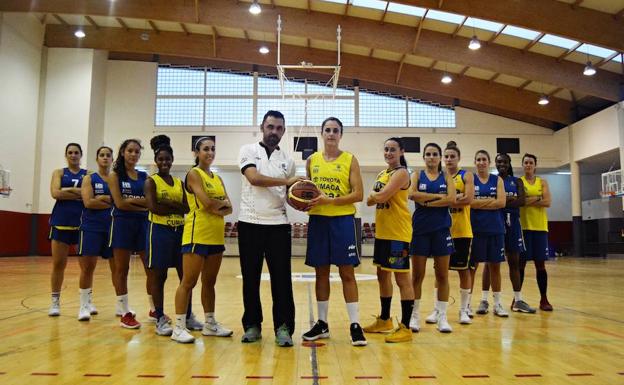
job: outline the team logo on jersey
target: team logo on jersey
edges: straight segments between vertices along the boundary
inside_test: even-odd
[[[126,188],[131,189],[131,185],[130,182],[124,181],[122,181],[122,188]]]
[[[380,191],[384,188],[385,184],[380,181],[377,181],[374,186],[373,189],[375,192],[379,192]]]
[[[419,190],[421,191],[425,191],[427,190],[427,186],[426,183],[421,183],[419,186]]]
[[[95,188],[101,190],[103,190],[104,186],[104,184],[102,183],[95,183]]]
[[[320,169],[321,168],[317,165],[316,165],[312,168],[312,172],[315,173],[319,173]]]
[[[286,171],[287,167],[286,163],[281,163],[280,166],[282,169],[282,170]]]
[[[475,191],[475,192],[479,192],[480,190],[480,186],[475,185],[477,186],[474,187]]]
[[[336,164],[336,171],[341,171],[341,165],[340,164]]]
[[[240,163],[241,165],[246,163],[248,159],[247,157],[243,157],[240,161]]]

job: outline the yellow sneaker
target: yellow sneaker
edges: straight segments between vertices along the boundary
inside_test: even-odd
[[[371,324],[363,328],[364,332],[371,333],[384,333],[393,332],[394,326],[391,318],[386,320],[382,320],[378,315],[375,321]]]
[[[412,330],[401,323],[399,323],[399,327],[391,333],[385,337],[385,342],[389,343],[410,342],[412,339]]]

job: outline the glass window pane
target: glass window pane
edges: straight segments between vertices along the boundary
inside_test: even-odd
[[[329,86],[313,84],[308,83],[307,88],[307,94],[314,94],[331,95],[333,91],[333,87]],[[349,89],[337,88],[335,95],[340,96],[354,96],[354,91]]]
[[[246,95],[253,96],[253,76],[242,74],[236,74],[220,72],[207,72],[207,95]]]
[[[579,52],[585,53],[593,56],[597,56],[603,58],[605,58],[615,54],[615,51],[601,47],[589,44],[583,44],[576,50]]]
[[[540,33],[535,31],[523,28],[508,25],[501,33],[529,40],[534,40]]]
[[[280,83],[276,78],[262,77],[258,77],[258,95],[272,95],[281,96],[282,94]],[[303,82],[291,81],[285,81],[284,85],[286,94],[303,94],[305,91],[305,85]]]
[[[224,99],[206,99],[206,126],[249,126],[253,124],[253,99]]]
[[[352,5],[356,6],[375,9],[385,11],[387,2],[386,1],[376,0],[352,0]]]
[[[406,100],[364,92],[359,92],[359,122],[361,127],[406,127]]]
[[[332,116],[340,119],[344,126],[349,126],[351,127],[355,125],[354,118],[354,100],[350,99],[315,99],[313,100],[308,100],[307,107],[307,126],[312,127],[320,127],[322,121],[328,117]]]
[[[203,122],[203,109],[204,99],[156,99],[156,110],[155,125],[160,126],[202,126]]]
[[[303,99],[296,99],[288,98],[284,99],[278,98],[273,99],[258,99],[258,111],[256,125],[260,125],[260,124],[265,113],[269,110],[276,110],[282,112],[284,115],[287,127],[292,126],[300,126],[304,125],[305,104]]]
[[[204,69],[198,69],[176,68],[159,67],[157,77],[157,95],[204,95]]]
[[[407,5],[390,2],[388,7],[388,11],[391,12],[399,13],[413,16],[422,17],[426,11],[425,8],[416,7]]]
[[[471,17],[469,17],[466,21],[464,25],[467,27],[473,27],[485,30],[494,32],[498,32],[503,26],[503,24],[485,20],[480,19]]]
[[[442,21],[455,24],[459,24],[463,21],[464,17],[460,15],[441,11],[432,10],[430,9],[425,18],[430,19]]]
[[[449,108],[438,107],[427,104],[414,101],[409,101],[408,105],[409,111],[409,127],[424,128],[456,128],[455,117],[455,111]]]
[[[562,48],[569,49],[577,45],[578,43],[577,41],[557,36],[556,35],[546,34],[540,39],[540,43],[548,44],[551,45]]]

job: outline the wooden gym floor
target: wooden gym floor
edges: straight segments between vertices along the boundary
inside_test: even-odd
[[[392,345],[384,343],[382,335],[368,335],[369,347],[354,348],[349,343],[347,315],[339,283],[334,283],[329,315],[332,338],[313,348],[301,345],[300,334],[309,327],[308,283],[294,283],[297,323],[294,348],[276,348],[272,335],[269,282],[262,283],[265,314],[264,339],[258,344],[241,344],[242,297],[238,258],[225,258],[217,285],[217,319],[235,331],[234,338],[199,337],[194,345],[181,345],[154,334],[154,325],[145,322],[139,331],[121,329],[114,315],[114,296],[107,264],[100,262],[96,271],[93,300],[101,313],[88,322],[78,322],[78,259],[70,256],[61,300],[62,316],[48,318],[50,257],[0,258],[2,304],[0,308],[0,384],[7,384],[329,384],[624,384],[624,259],[561,259],[548,263],[550,297],[555,312],[532,315],[512,313],[508,319],[495,318],[492,314],[476,316],[471,326],[457,324],[457,275],[452,273],[449,318],[455,332],[444,336],[426,324],[410,343]],[[133,258],[129,280],[131,304],[141,321],[145,321],[148,308],[142,266]],[[359,282],[362,324],[368,323],[379,310],[377,282],[372,280]],[[529,304],[537,305],[539,299],[532,265],[527,271],[524,295]],[[429,272],[424,284],[422,318],[431,310],[432,270],[429,262]],[[178,281],[172,269],[166,289],[166,312],[173,316],[173,295]],[[504,279],[504,303],[508,307],[512,297],[509,279]],[[375,274],[370,259],[365,259],[357,273]],[[293,262],[293,272],[311,272],[298,257]],[[391,310],[394,317],[400,313],[397,289]],[[195,313],[203,319],[197,288],[194,303]],[[472,303],[476,308],[481,292],[477,288]]]

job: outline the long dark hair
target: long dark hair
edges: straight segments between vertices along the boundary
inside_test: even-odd
[[[127,172],[125,166],[125,161],[124,154],[125,150],[130,143],[134,143],[138,145],[142,150],[143,148],[139,139],[126,139],[120,146],[118,151],[118,155],[113,164],[113,170],[118,176],[120,183],[122,179],[127,179]]]
[[[213,136],[205,136],[197,139],[194,146],[194,149],[197,153],[201,147],[201,145],[204,141],[209,140],[213,141],[213,144],[214,142],[216,147],[215,137]],[[197,155],[195,158],[194,167],[198,166],[199,162],[198,157]],[[274,111],[268,111],[271,112],[276,112]],[[273,115],[268,115],[271,116],[275,116]]]
[[[81,156],[83,155],[83,151],[80,144],[72,142],[70,143],[68,143],[65,148],[65,155],[66,155],[69,148],[69,147],[74,146],[78,148]]]
[[[507,172],[507,174],[513,177],[514,175],[513,171],[513,167],[511,163],[511,159],[509,155],[506,153],[500,153],[498,154],[497,154],[496,158],[501,157],[506,158],[508,161],[509,166]]]
[[[427,147],[433,147],[437,149],[440,157],[440,160],[438,166],[438,171],[441,172],[442,172],[442,167],[441,163],[442,151],[441,147],[436,143],[430,142],[431,143],[427,143],[423,148],[423,160],[425,156],[425,151]]]
[[[321,134],[327,122],[332,121],[336,122],[339,125],[340,129],[340,134],[343,135],[343,125],[341,121],[338,118],[334,117],[328,117],[322,122],[321,127]]]
[[[388,141],[392,141],[396,142],[400,149],[403,150],[404,150],[404,146],[401,138],[397,137],[391,137],[385,140]],[[404,155],[401,155],[400,158],[400,163],[403,167],[407,168],[407,163]]]
[[[173,161],[174,156],[172,147],[170,145],[170,138],[166,135],[158,135],[153,137],[150,141],[150,146],[154,152],[154,160],[155,162],[158,155],[161,151],[167,151],[171,156]]]
[[[451,150],[456,152],[457,153],[459,157],[461,157],[461,153],[459,148],[457,147],[457,143],[454,141],[448,141],[445,150]]]
[[[100,152],[104,149],[108,149],[111,153],[111,158],[113,155],[113,149],[111,147],[103,145],[104,146],[100,146],[96,151],[96,161],[98,157]]]

